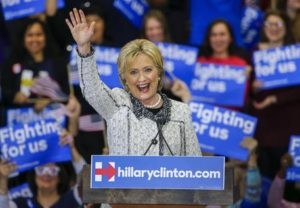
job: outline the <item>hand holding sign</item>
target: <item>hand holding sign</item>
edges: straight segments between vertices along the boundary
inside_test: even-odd
[[[16,171],[16,164],[8,161],[8,160],[1,159],[0,164],[0,178],[6,178],[12,173]]]
[[[13,102],[17,104],[23,104],[27,102],[28,98],[25,94],[19,91],[19,92],[16,93],[14,99],[14,101]]]
[[[191,95],[189,90],[187,86],[183,81],[179,79],[175,79],[171,88],[171,92],[175,95],[181,98],[183,102],[187,102],[186,103],[190,101],[191,99]]]
[[[284,178],[286,173],[287,168],[291,166],[292,166],[293,162],[293,160],[292,156],[288,153],[284,154],[281,158],[280,163],[280,169],[278,175],[279,177]]]
[[[61,134],[60,137],[60,144],[63,145],[68,145],[72,148],[75,148],[74,138],[73,137],[68,131],[64,129]]]
[[[277,100],[276,96],[272,95],[268,96],[263,100],[264,101],[258,102],[254,101],[253,104],[256,109],[261,110],[266,108],[273,104],[274,104],[278,101]]]

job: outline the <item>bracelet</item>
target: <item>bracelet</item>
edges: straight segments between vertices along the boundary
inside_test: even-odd
[[[91,51],[87,54],[84,55],[79,53],[78,47],[76,47],[77,55],[78,53],[79,57],[84,58],[86,58],[93,55],[95,51],[93,47],[91,45],[90,49]]]

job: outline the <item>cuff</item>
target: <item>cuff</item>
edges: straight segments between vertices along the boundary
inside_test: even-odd
[[[77,162],[73,162],[73,166],[75,170],[75,173],[78,175],[81,171],[83,167],[86,163],[82,158],[81,160]]]
[[[94,55],[95,50],[94,49],[91,45],[91,49],[90,53],[89,53],[85,55],[80,54],[78,48],[79,47],[76,47],[76,51],[79,57],[83,58],[87,58],[93,55]]]

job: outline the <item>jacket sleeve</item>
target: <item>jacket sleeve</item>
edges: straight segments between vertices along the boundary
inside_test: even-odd
[[[202,156],[202,152],[201,151],[199,142],[192,122],[191,112],[188,106],[187,105],[186,111],[185,130],[186,148],[186,154],[188,156]]]
[[[87,57],[83,57],[77,56],[77,63],[81,90],[83,95],[90,105],[106,120],[110,119],[120,106],[120,105],[117,101],[117,95],[108,86],[103,83],[99,77],[95,59],[94,58],[94,54]]]

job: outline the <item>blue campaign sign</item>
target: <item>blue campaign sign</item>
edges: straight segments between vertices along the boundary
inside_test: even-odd
[[[300,167],[290,167],[292,168],[288,168],[286,174],[286,180],[289,181],[293,181],[300,182]]]
[[[8,193],[10,200],[16,199],[16,198],[20,197],[29,198],[33,197],[33,195],[32,191],[31,191],[28,183],[24,183],[20,185],[12,188],[10,190],[9,188],[9,193]]]
[[[91,162],[91,188],[113,188],[136,189],[178,189],[211,190],[224,190],[224,173],[224,157],[172,157],[166,156],[162,157],[158,156],[111,156],[93,155]]]
[[[285,87],[295,85],[300,85],[300,44],[295,44],[297,45],[292,45],[263,50],[258,51],[254,52],[253,58],[255,66],[255,72],[257,80],[263,83],[262,89],[271,89]]]
[[[60,123],[62,127],[65,127],[66,123],[66,118],[65,116],[66,110],[64,105],[59,103],[53,103],[44,108],[43,111],[39,112],[40,113],[35,112],[34,108],[30,107],[16,108],[7,110],[7,120],[6,124],[9,126],[13,125],[29,123],[30,122],[39,121],[45,119],[51,119],[49,118],[55,119]]]
[[[97,63],[98,71],[102,81],[111,88],[118,87],[122,88],[122,86],[120,82],[118,73],[117,60],[120,50],[119,48],[110,47],[94,46],[96,63]],[[79,80],[77,66],[76,59],[77,55],[76,48],[74,45],[70,56],[70,75],[72,84],[77,85],[79,84]]]
[[[54,162],[70,161],[71,157],[70,148],[67,146],[61,146],[59,143],[59,134],[61,130],[60,124],[53,119],[48,119],[42,121],[27,123],[29,124],[21,124],[0,128],[0,143],[1,157],[7,159],[16,163],[18,172],[26,171],[43,164]]]
[[[164,65],[166,69],[165,70],[169,76],[171,75],[183,80],[184,81],[190,77],[195,65],[198,53],[198,48],[183,45],[164,43],[158,42],[160,43],[156,43],[161,52],[162,55],[164,59]]]
[[[253,137],[256,127],[257,119],[248,115],[227,109],[222,108],[198,102],[192,101],[189,105],[192,112],[192,118],[194,127],[197,134],[200,145],[203,152],[208,152],[233,158],[245,161],[248,156],[248,150],[240,146],[242,140],[248,137]]]
[[[264,14],[263,13],[259,8],[251,7],[248,6],[243,9],[243,16],[241,20],[241,33],[243,40],[244,46],[247,48],[251,49],[256,46],[259,41],[260,35],[260,31],[262,27]]]
[[[142,24],[143,17],[145,13],[149,10],[149,6],[146,0],[115,0],[114,3],[114,7],[121,11],[124,16],[136,27],[141,28]]]
[[[47,0],[1,0],[2,4],[2,7],[4,15],[5,20],[7,21],[20,18],[26,17],[28,16],[37,14],[45,11],[46,1]],[[57,3],[57,7],[60,8],[64,7],[64,0],[58,0]]]
[[[194,100],[202,102],[214,104],[218,105],[233,106],[243,106],[244,102],[246,83],[246,71],[245,67],[228,65],[212,64],[207,64],[197,63],[193,72],[192,78],[188,81],[188,85],[191,91],[192,96]]]
[[[288,153],[293,157],[293,166],[287,169],[286,178],[286,180],[293,181],[300,181],[300,136],[291,136],[290,141]]]

